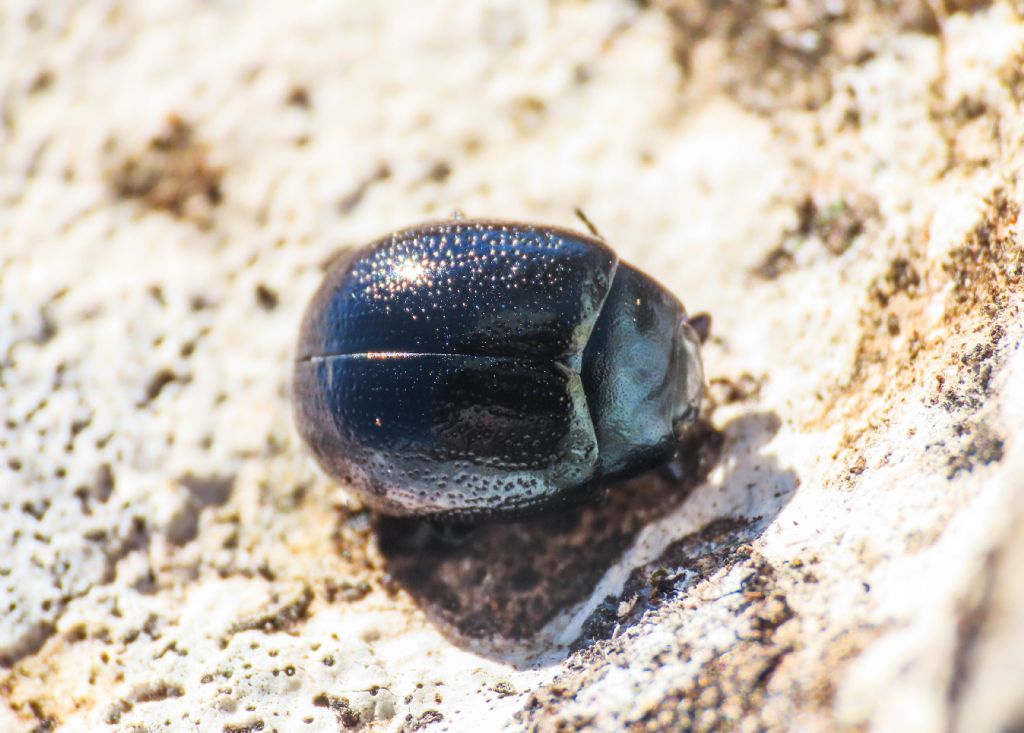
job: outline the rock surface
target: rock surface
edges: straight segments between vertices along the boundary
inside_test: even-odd
[[[697,0],[510,2],[244,3],[8,0],[0,15],[0,731],[536,730],[1019,732],[1024,730],[1024,291],[1024,9],[1018,1],[710,3]],[[316,470],[292,428],[288,381],[298,320],[332,252],[427,218],[462,212],[572,226],[579,205],[619,252],[715,320],[705,357],[710,382],[706,424],[683,455],[684,480],[649,475],[570,515],[480,529],[449,545],[410,523],[376,520]]]

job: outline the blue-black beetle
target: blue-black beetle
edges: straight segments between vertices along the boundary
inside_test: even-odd
[[[633,476],[671,459],[682,431],[696,417],[704,388],[698,339],[680,302],[652,279],[625,263],[601,240],[559,228],[499,221],[452,219],[397,232],[334,260],[305,314],[297,354],[294,386],[298,429],[322,467],[380,513],[471,520],[510,518],[586,499],[607,481]]]

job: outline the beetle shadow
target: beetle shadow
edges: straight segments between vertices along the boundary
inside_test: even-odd
[[[618,561],[644,527],[678,509],[720,463],[725,467],[720,482],[704,488],[724,494],[722,503],[739,508],[740,517],[728,517],[747,542],[753,528],[759,532],[788,502],[798,484],[795,472],[779,467],[776,458],[760,451],[778,431],[781,422],[775,413],[753,412],[736,418],[719,431],[702,422],[684,441],[672,471],[655,471],[612,487],[603,500],[537,518],[502,524],[487,524],[443,533],[426,521],[377,517],[377,538],[390,580],[402,587],[450,640],[474,651],[520,667],[547,643],[538,632],[552,619],[588,599],[608,569]]]

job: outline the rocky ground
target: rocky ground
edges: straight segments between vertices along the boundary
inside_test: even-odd
[[[7,0],[0,20],[0,731],[510,730],[1024,732],[1024,287],[1024,5],[980,0],[778,2],[663,0],[288,3]],[[334,251],[450,211],[574,226],[579,205],[624,258],[655,275],[693,310],[713,314],[706,423],[682,455],[683,481],[653,474],[616,488],[603,503],[560,516],[478,529],[453,546],[409,523],[377,520],[315,468],[292,427],[289,380],[299,317]]]

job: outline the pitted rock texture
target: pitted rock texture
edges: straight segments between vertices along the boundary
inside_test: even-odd
[[[1024,372],[1021,277],[1024,271],[1024,9],[1019,2],[757,3],[505,0],[318,4],[11,0],[0,11],[0,731],[586,730],[1012,732],[1024,728],[1024,545]],[[678,477],[654,474],[612,489],[603,503],[524,523],[445,530],[375,518],[315,468],[293,429],[289,381],[301,312],[338,250],[452,211],[573,227],[580,206],[617,251],[714,321],[704,353],[709,386],[704,423],[689,439]]]

